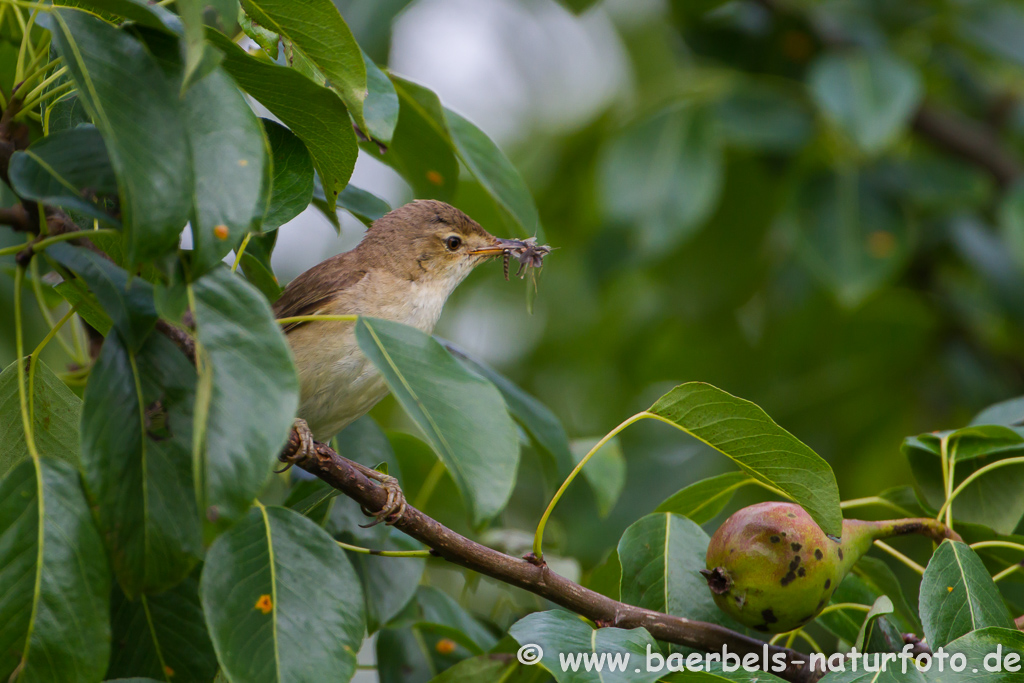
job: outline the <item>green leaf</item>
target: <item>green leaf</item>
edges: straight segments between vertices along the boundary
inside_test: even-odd
[[[120,228],[120,223],[104,210],[102,202],[96,200],[97,195],[117,195],[117,181],[101,135],[93,125],[84,125],[79,127],[53,133],[34,142],[27,150],[16,152],[11,156],[9,170],[10,183],[15,192],[24,199],[40,202],[56,207],[76,210]]]
[[[238,525],[221,535],[210,549],[202,573],[200,595],[213,643],[223,670],[230,679],[252,683],[306,681],[348,681],[355,671],[356,655],[362,641],[365,622],[362,593],[358,578],[340,547],[319,527],[298,513],[282,508],[262,508],[252,510]]]
[[[919,683],[932,682],[931,675],[927,678],[912,664],[908,664],[907,673],[903,673],[899,663],[894,665],[890,662],[888,667],[883,671],[865,671],[863,664],[855,671],[851,668],[837,672],[831,672],[821,679],[819,683]],[[871,667],[875,666],[872,659]]]
[[[1018,39],[1024,27],[1024,13],[1015,3],[989,2],[966,5],[967,12],[959,14],[954,29],[963,39],[986,51],[995,58],[1009,61],[1018,65],[1024,65],[1024,47]]]
[[[357,125],[364,130],[368,130],[363,111],[364,101],[367,97],[367,69],[364,63],[362,52],[337,8],[328,0],[241,0],[245,10],[268,29],[276,32],[291,41],[292,45],[322,73],[347,106]]]
[[[202,554],[200,527],[192,480],[192,406],[195,395],[195,375],[192,366],[176,346],[163,335],[151,335],[137,352],[126,349],[118,337],[107,338],[87,384],[82,414],[82,467],[87,491],[111,559],[112,568],[124,592],[132,599],[142,592],[159,592],[174,586],[187,576]]]
[[[76,85],[79,96],[103,137],[118,181],[121,216],[125,231],[127,257],[130,263],[156,258],[176,248],[181,230],[189,218],[192,182],[185,121],[177,90],[142,43],[130,34],[86,13],[72,10],[59,10],[52,13],[54,43]]]
[[[709,537],[697,524],[687,518],[667,513],[653,513],[642,518],[627,528],[619,541],[617,551],[621,567],[620,599],[626,603],[690,619],[721,624],[736,629],[743,629],[722,612],[716,605],[700,571],[704,569]]]
[[[600,518],[607,517],[618,500],[624,487],[626,478],[626,463],[622,451],[620,442],[616,439],[612,439],[603,446],[591,459],[583,470],[583,475],[593,491]],[[573,440],[571,447],[574,459],[578,464],[600,439]]]
[[[978,469],[999,460],[1024,455],[1024,438],[1008,427],[993,425],[980,425],[937,434],[928,433],[906,439],[902,449],[911,467],[920,490],[929,504],[937,510],[945,500],[945,491],[941,460],[941,440],[946,437],[948,452],[955,461],[953,480],[956,486]],[[977,479],[957,496],[952,506],[954,518],[960,521],[985,525],[1003,534],[1011,534],[1024,514],[1024,502],[1019,494],[1024,482],[1024,464],[1007,466]]]
[[[386,201],[367,191],[350,184],[349,183],[338,197],[338,206],[346,210],[368,227],[376,220],[392,210]]]
[[[871,641],[873,633],[877,626],[877,622],[885,615],[891,614],[895,611],[892,601],[887,597],[883,595],[878,597],[875,601],[870,610],[866,615],[858,633],[855,643],[856,649],[861,652],[868,652],[867,645]]]
[[[211,73],[223,59],[223,54],[206,42],[203,12],[205,3],[201,0],[177,0],[175,5],[184,27],[185,60],[180,93],[185,94],[191,87]]]
[[[348,552],[349,559],[362,581],[368,633],[376,632],[390,621],[414,598],[426,565],[425,558],[384,557],[352,552]],[[373,542],[373,550],[403,551],[424,549],[421,543],[387,526]]]
[[[458,184],[459,168],[445,120],[444,111],[437,96],[432,90],[392,75],[391,79],[399,98],[399,118],[390,145],[383,154],[371,143],[364,143],[362,149],[372,156],[394,168],[411,186],[416,198],[434,198],[447,201],[453,196]]]
[[[539,663],[549,671],[558,683],[588,683],[601,681],[602,677],[596,672],[588,672],[581,666],[578,671],[564,670],[559,661],[559,653],[606,653],[610,656],[628,654],[632,661],[645,661],[648,646],[657,651],[659,646],[645,629],[639,628],[628,630],[611,627],[607,628],[593,629],[574,614],[559,610],[533,613],[515,623],[508,633],[522,645],[540,645],[543,652]],[[639,672],[634,672],[632,665],[612,678],[606,678],[610,672],[605,672],[605,682],[614,681],[624,683],[652,683],[660,678],[660,672],[648,672],[642,665]]]
[[[170,33],[180,33],[183,29],[182,23],[179,17],[164,7],[149,3],[145,0],[57,0],[54,4],[59,6],[76,7],[81,7],[120,16],[147,27]]]
[[[312,199],[314,183],[313,162],[308,150],[300,139],[293,133],[282,125],[268,119],[262,119],[263,124],[270,147],[272,162],[272,178],[269,202],[262,220],[261,230],[268,232],[274,230],[296,217],[308,206]]]
[[[20,463],[0,483],[0,586],[5,587],[0,598],[0,679],[9,680],[16,669],[20,671],[15,680],[29,682],[91,683],[102,678],[110,652],[109,604],[110,578],[100,537],[95,527],[76,472],[68,464],[47,458]]]
[[[1024,424],[1024,396],[996,403],[983,410],[972,419],[970,426],[993,425],[1019,425]]]
[[[920,613],[926,639],[932,648],[939,648],[972,631],[991,626],[1013,628],[1013,622],[996,586],[981,560],[969,546],[959,542],[946,540],[935,551],[922,578],[920,598]]]
[[[88,249],[73,247],[66,243],[58,243],[49,247],[46,252],[57,261],[71,270],[86,283],[112,320],[125,345],[131,350],[138,350],[156,324],[157,314],[153,300],[153,288],[150,283],[138,277],[129,280],[127,273],[109,261]]]
[[[497,640],[491,632],[457,602],[445,593],[431,586],[419,586],[416,595],[416,608],[419,614],[412,620],[421,631],[429,632],[452,639],[475,654],[480,654],[493,648],[496,644]]]
[[[399,111],[399,100],[394,86],[388,77],[364,51],[363,56],[366,69],[368,91],[363,107],[367,128],[367,132],[374,141],[386,145],[390,143],[398,121]]]
[[[1020,630],[995,627],[987,627],[967,634],[949,643],[944,649],[951,655],[961,652],[967,659],[969,666],[964,672],[953,672],[948,666],[944,672],[937,672],[934,666],[928,678],[929,683],[1015,683],[1020,680],[1020,668],[1024,655],[1024,634]]]
[[[200,279],[194,286],[194,309],[199,347],[200,379],[197,399],[194,450],[196,485],[200,511],[210,523],[205,533],[207,539],[243,516],[262,487],[288,437],[298,405],[298,382],[290,351],[266,300],[256,289],[221,266]]]
[[[826,534],[841,537],[842,525],[838,488],[831,467],[811,449],[778,425],[758,406],[705,383],[691,382],[678,386],[658,400],[648,411],[719,451],[734,461],[756,481],[801,505]]]
[[[998,225],[1000,234],[1015,262],[1020,268],[1024,269],[1024,185],[1016,184],[1004,196],[998,209]],[[1023,409],[1018,417],[1024,417]]]
[[[871,591],[874,597],[885,595],[891,600],[894,606],[894,611],[889,620],[893,621],[905,632],[920,633],[922,628],[917,615],[905,598],[900,581],[885,561],[869,556],[864,556],[857,563],[851,571],[851,575],[857,578],[861,585]],[[832,601],[840,602],[835,596]]]
[[[280,35],[273,31],[265,28],[242,10],[240,9],[238,16],[238,20],[241,28],[245,34],[249,37],[274,60],[278,59],[279,51]]]
[[[805,104],[785,90],[759,81],[745,82],[740,83],[715,105],[715,116],[725,142],[745,148],[768,151],[791,151],[803,146],[814,131],[813,117]]]
[[[28,395],[32,403],[32,426],[35,446],[40,455],[62,460],[77,469],[80,462],[79,424],[82,402],[50,369],[45,363],[39,360],[36,366],[31,391]],[[18,391],[18,362],[13,362],[0,373],[0,479],[20,463],[29,458],[22,421]],[[25,377],[26,392],[29,392],[27,362],[21,362]]]
[[[344,103],[330,90],[315,83],[293,69],[277,65],[249,55],[226,37],[214,31],[208,31],[208,39],[226,55],[223,67],[243,89],[265,106],[293,132],[305,145],[312,157],[315,168],[324,184],[330,209],[334,209],[337,195],[344,189],[353,170],[358,152],[355,135]]]
[[[323,527],[329,517],[335,499],[341,493],[322,480],[315,478],[308,479],[300,479],[294,482],[283,505],[309,518],[319,526]]]
[[[744,671],[742,667],[735,671],[724,671],[721,665],[715,662],[711,671],[698,671],[688,670],[670,674],[660,679],[659,683],[780,683],[784,680],[772,674],[759,670],[752,672]],[[741,658],[739,663],[735,660],[730,658],[730,667],[741,667]]]
[[[830,289],[844,306],[853,307],[861,303],[896,274],[910,255],[912,221],[910,216],[870,179],[853,172],[847,174],[815,174],[799,180],[784,219],[791,222],[797,234],[797,248],[800,258],[814,276]]]
[[[492,382],[500,391],[513,418],[525,430],[539,450],[546,458],[549,466],[545,474],[557,485],[565,479],[574,467],[577,461],[571,450],[569,440],[564,428],[555,414],[537,399],[520,388],[506,377],[487,365],[470,356],[463,350],[448,341],[442,341],[446,348],[469,369]]]
[[[717,205],[723,181],[723,162],[718,130],[709,112],[687,105],[670,107],[627,128],[611,140],[600,161],[599,172],[600,202],[609,220],[632,226],[635,232],[634,241],[645,254],[656,254],[679,245],[691,237],[710,215]]]
[[[93,293],[77,277],[69,280],[63,280],[54,286],[54,290],[66,301],[72,306],[76,307],[76,313],[88,324],[105,337],[108,333],[112,326],[112,320],[103,309]]]
[[[191,223],[193,252],[190,269],[193,278],[217,265],[229,251],[237,247],[245,234],[263,214],[265,208],[261,203],[261,188],[267,157],[263,131],[256,116],[231,79],[222,69],[217,68],[188,89],[183,101],[191,152],[194,184],[194,212]]]
[[[470,510],[474,525],[480,526],[495,516],[505,507],[514,486],[519,458],[519,445],[515,426],[498,391],[490,382],[465,369],[434,339],[412,327],[381,319],[360,317],[356,325],[356,336],[360,348],[381,372],[392,393],[421,430],[456,482]]]
[[[696,482],[669,497],[656,508],[655,512],[666,512],[688,517],[698,524],[704,524],[719,514],[731,500],[736,490],[746,485],[756,483],[755,479],[744,472],[729,472]]]
[[[479,655],[464,660],[449,668],[431,679],[429,683],[462,683],[469,681],[476,683],[531,683],[542,680],[547,676],[542,669],[538,671],[536,667],[527,667],[514,660],[495,657],[488,655]]]
[[[544,237],[540,224],[539,215],[531,194],[519,173],[493,141],[471,122],[449,109],[444,109],[444,118],[452,141],[460,159],[496,203],[500,214],[513,228],[516,234],[523,237],[536,236],[542,244]]]
[[[870,154],[878,153],[890,145],[904,129],[920,101],[923,94],[922,84],[914,67],[887,51],[877,49],[865,52],[847,51],[823,55],[811,68],[809,76],[809,87],[817,103],[850,137],[863,152]]]
[[[198,577],[192,575],[166,592],[154,595],[143,595],[133,602],[115,588],[112,600],[111,626],[113,647],[107,678],[127,678],[133,676],[148,676],[162,681],[210,682],[216,675],[218,664],[207,629],[198,593]]]

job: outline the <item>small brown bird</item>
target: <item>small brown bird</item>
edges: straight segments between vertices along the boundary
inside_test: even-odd
[[[460,210],[437,200],[418,200],[394,210],[374,222],[356,248],[322,262],[293,279],[273,307],[277,318],[307,315],[361,315],[397,321],[431,334],[449,295],[477,265],[498,255],[513,254],[520,258],[525,252],[536,253],[538,247],[525,241],[495,238]],[[300,381],[300,403],[296,428],[302,443],[299,456],[309,452],[314,440],[325,442],[372,408],[388,391],[385,381],[357,346],[353,322],[315,321],[288,325],[284,328],[293,353]],[[364,473],[382,482],[389,493],[389,504],[378,518],[400,511],[404,504],[395,479],[361,466]]]

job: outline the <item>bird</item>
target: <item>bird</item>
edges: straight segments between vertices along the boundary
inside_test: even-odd
[[[356,248],[319,263],[290,281],[272,308],[277,319],[314,315],[357,315],[375,317],[403,323],[431,335],[449,296],[475,267],[500,255],[514,254],[522,260],[525,250],[535,254],[538,248],[530,241],[496,238],[462,211],[438,200],[417,200],[393,210],[373,222]],[[312,452],[316,442],[326,442],[377,404],[389,392],[385,381],[369,359],[359,350],[352,321],[310,321],[285,324],[283,329],[292,352],[299,379],[300,399],[294,428],[301,444],[292,461],[299,460]],[[380,482],[388,494],[388,501],[376,520],[392,523],[404,512],[405,500],[394,478],[353,462],[362,473]]]

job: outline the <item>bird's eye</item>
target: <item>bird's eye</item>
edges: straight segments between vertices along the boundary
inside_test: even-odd
[[[448,237],[445,241],[446,246],[448,250],[453,251],[457,250],[462,244],[462,239],[457,236],[453,235]]]

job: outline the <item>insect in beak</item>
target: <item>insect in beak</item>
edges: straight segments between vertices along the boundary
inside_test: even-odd
[[[521,247],[523,243],[520,240],[496,238],[495,244],[489,246],[483,247],[467,252],[472,255],[491,256],[496,256],[504,253],[509,250],[513,250]]]
[[[473,250],[467,253],[474,255],[494,256],[499,255],[503,256],[503,264],[505,279],[509,279],[509,264],[510,258],[515,258],[519,261],[520,265],[516,275],[522,278],[527,268],[540,268],[543,263],[543,258],[551,252],[551,247],[544,245],[537,245],[535,236],[524,240],[512,239],[497,239],[494,245]]]

